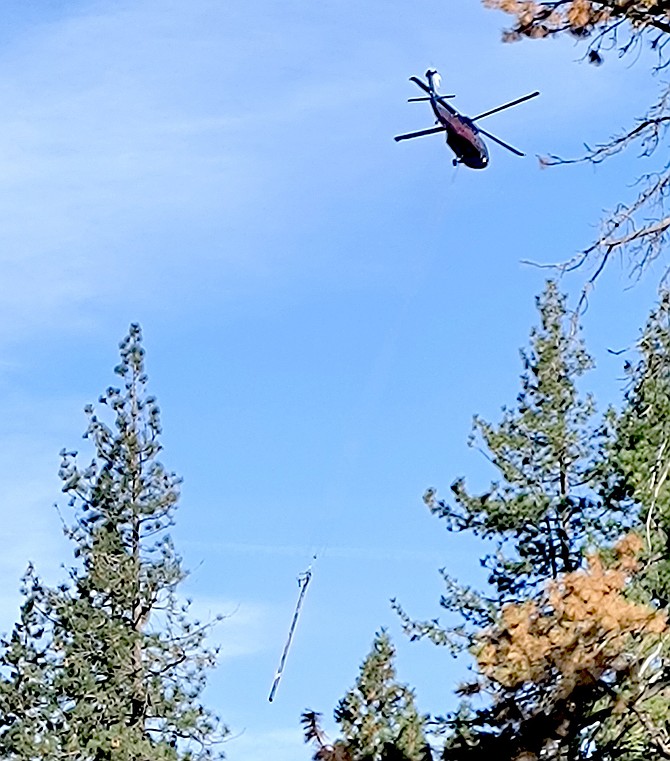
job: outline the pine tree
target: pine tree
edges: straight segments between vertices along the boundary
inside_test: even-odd
[[[541,324],[531,332],[530,350],[521,352],[524,371],[515,410],[504,408],[501,423],[493,425],[476,416],[474,422],[473,443],[482,448],[500,476],[483,495],[469,495],[462,478],[451,486],[455,505],[427,497],[433,512],[445,520],[450,531],[472,530],[480,538],[493,538],[499,545],[498,551],[488,558],[491,570],[490,581],[502,597],[525,594],[525,587],[579,567],[585,542],[600,528],[600,506],[592,491],[596,472],[595,455],[601,442],[593,422],[594,408],[592,397],[580,397],[577,385],[580,378],[593,364],[581,341],[571,334],[572,327],[567,319],[565,298],[559,294],[556,284],[550,280],[543,295],[537,301]],[[511,557],[504,557],[505,546],[511,546]]]
[[[488,706],[476,710],[470,707],[446,722],[452,730],[443,754],[445,761],[473,761],[484,759],[586,761],[590,759],[638,761],[652,757],[668,758],[668,735],[664,720],[667,710],[666,684],[659,680],[658,657],[668,633],[667,616],[653,608],[628,599],[629,588],[639,567],[640,537],[632,533],[618,542],[608,563],[597,552],[588,555],[586,568],[566,574],[549,584],[541,598],[503,607],[495,624],[479,634],[473,652],[478,662],[477,692],[488,698]]]
[[[416,709],[413,692],[406,686],[397,682],[394,662],[395,650],[387,633],[383,630],[376,635],[370,652],[361,666],[359,676],[354,686],[340,701],[334,713],[335,719],[340,727],[341,737],[332,745],[328,744],[319,726],[319,715],[309,711],[302,715],[306,739],[316,745],[315,761],[428,761],[430,753],[424,734],[425,717],[421,716]]]
[[[626,362],[629,385],[623,410],[615,424],[617,435],[611,450],[611,460],[618,478],[613,481],[612,489],[616,497],[625,501],[630,512],[634,515],[646,540],[648,561],[642,585],[648,598],[665,609],[670,606],[670,295],[667,290],[662,295],[657,309],[652,312],[638,344],[639,359],[637,363]]]
[[[591,363],[567,323],[563,301],[551,284],[539,302],[542,326],[533,332],[516,410],[504,412],[502,424],[493,427],[476,419],[475,428],[501,478],[483,498],[470,495],[460,480],[454,485],[454,507],[428,493],[428,503],[452,531],[470,530],[480,538],[498,541],[499,551],[488,561],[494,594],[489,597],[460,588],[452,581],[442,605],[463,616],[467,625],[444,631],[437,622],[413,623],[403,612],[405,625],[413,636],[427,635],[445,644],[458,634],[476,660],[474,679],[457,690],[467,700],[444,721],[448,736],[443,755],[444,761],[474,761],[500,757],[512,761],[615,761],[642,761],[649,758],[670,758],[670,733],[666,720],[670,699],[670,652],[668,648],[668,593],[670,589],[670,427],[670,297],[666,294],[648,322],[639,345],[640,361],[628,366],[630,385],[621,414],[610,410],[601,426],[593,425],[591,400],[580,400],[575,383]]]
[[[469,492],[462,477],[451,484],[452,500],[438,499],[434,489],[427,490],[424,500],[432,512],[445,522],[448,532],[470,531],[475,537],[494,544],[495,549],[481,561],[488,570],[492,593],[483,594],[459,585],[446,571],[442,571],[447,587],[441,606],[463,618],[463,624],[445,630],[434,621],[413,622],[395,602],[407,632],[413,637],[427,636],[458,651],[471,645],[471,633],[489,625],[502,605],[523,600],[542,591],[546,581],[579,568],[586,546],[600,544],[622,533],[621,520],[617,503],[606,504],[601,486],[603,465],[600,454],[611,431],[595,421],[593,398],[581,394],[577,384],[593,364],[566,309],[565,299],[551,280],[537,301],[541,324],[531,331],[529,350],[520,352],[524,369],[515,408],[504,408],[501,422],[496,425],[475,417],[470,445],[478,447],[496,470],[498,477],[482,495]]]
[[[96,455],[87,467],[79,467],[76,452],[63,451],[60,475],[75,520],[65,531],[74,544],[75,565],[69,570],[69,580],[55,588],[46,587],[34,573],[28,573],[22,616],[4,650],[1,663],[9,672],[0,687],[1,704],[15,710],[0,717],[0,757],[13,760],[73,757],[82,761],[187,761],[222,757],[216,745],[227,731],[200,701],[207,670],[214,665],[215,653],[206,647],[205,639],[210,625],[188,620],[188,605],[178,597],[178,586],[186,576],[167,530],[173,525],[180,479],[165,469],[158,458],[161,451],[159,411],[155,399],[148,395],[140,327],[134,324],[120,347],[121,361],[115,371],[121,380],[121,388],[110,387],[98,400],[114,419],[110,426],[89,405],[85,410],[90,421],[85,436],[93,445]]]
[[[22,581],[21,590],[24,601],[21,607],[20,617],[9,639],[1,641],[0,667],[4,675],[0,679],[0,758],[11,760],[36,759],[50,760],[59,758],[58,752],[59,748],[56,735],[58,709],[53,688],[53,668],[55,655],[49,646],[50,623],[38,605],[43,599],[43,588],[33,569],[30,565]]]

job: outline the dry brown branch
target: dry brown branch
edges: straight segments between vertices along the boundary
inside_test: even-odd
[[[482,686],[488,685],[494,700],[493,707],[478,716],[484,731],[477,736],[481,757],[530,758],[563,758],[562,752],[586,741],[590,759],[612,759],[636,732],[644,731],[658,758],[670,758],[670,738],[667,727],[653,715],[653,698],[670,690],[665,655],[669,633],[665,614],[629,599],[624,592],[640,566],[639,555],[644,546],[641,537],[630,533],[614,547],[615,560],[607,565],[598,554],[589,555],[587,568],[571,572],[550,583],[543,598],[505,606],[496,625],[484,631],[475,650]],[[485,728],[493,726],[503,727],[500,733],[493,735]],[[453,758],[460,761],[459,748]]]
[[[320,726],[321,714],[311,710],[306,710],[301,717],[301,722],[306,743],[312,743],[315,748],[313,757],[314,761],[352,761],[351,756],[346,748],[339,743],[329,744],[327,736]]]
[[[626,40],[620,47],[630,49],[632,43],[642,35],[653,31],[667,34],[670,30],[670,8],[665,0],[546,0],[542,2],[534,0],[483,0],[486,6],[506,12],[514,17],[514,24],[503,34],[506,41],[518,40],[523,37],[540,38],[568,32],[577,37],[602,37],[608,34],[616,34],[624,21],[628,27]]]
[[[670,2],[666,0],[483,0],[485,6],[503,11],[513,18],[512,27],[503,35],[506,40],[545,37],[566,33],[588,40],[586,58],[593,63],[602,63],[601,51],[616,50],[620,56],[640,49],[643,42],[656,51],[659,57],[657,69],[670,65],[667,54],[670,41]],[[630,266],[630,274],[636,279],[662,251],[670,230],[670,216],[666,215],[665,202],[670,189],[670,165],[663,160],[634,183],[638,194],[605,214],[597,240],[568,260],[553,267],[563,274],[588,265],[592,272],[584,286],[575,314],[580,314],[587,306],[589,294],[613,254],[621,253]],[[552,155],[539,159],[542,166],[587,163],[597,165],[628,149],[636,149],[639,158],[652,160],[659,155],[670,120],[670,85],[664,84],[656,101],[631,126],[594,147],[587,145],[584,153],[576,158],[568,158]]]
[[[565,262],[547,265],[532,264],[556,269],[561,275],[591,265],[592,273],[584,284],[575,312],[576,320],[587,307],[589,293],[613,255],[620,254],[628,262],[631,277],[639,278],[652,261],[660,257],[670,231],[670,216],[666,212],[666,200],[670,192],[670,164],[666,163],[657,171],[646,172],[636,181],[637,195],[632,201],[618,205],[604,216],[598,238],[590,245]],[[598,164],[634,145],[639,146],[639,158],[650,158],[661,145],[665,130],[670,123],[670,86],[665,86],[660,96],[644,116],[630,129],[615,135],[608,141],[593,148],[588,147],[584,155],[575,159],[568,159],[552,156],[540,159],[543,166],[583,163]]]

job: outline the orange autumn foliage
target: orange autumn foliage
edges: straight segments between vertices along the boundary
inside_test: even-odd
[[[588,0],[573,0],[566,12],[566,18],[572,27],[582,28],[587,26],[591,21],[593,8],[591,4]]]
[[[553,0],[482,0],[485,6],[505,12],[515,17],[514,28],[505,34],[505,40],[514,40],[524,36],[536,38],[567,31],[581,36],[598,28],[602,31],[611,23],[615,23],[626,17],[633,29],[656,28],[667,32],[670,21],[670,11],[665,0],[585,0],[576,0],[560,2]]]
[[[624,670],[632,664],[626,656],[632,642],[667,631],[667,620],[665,615],[646,606],[626,599],[623,593],[632,573],[637,569],[642,542],[638,536],[631,534],[622,539],[615,548],[616,561],[607,568],[598,554],[588,555],[586,568],[567,574],[549,584],[543,600],[508,605],[503,608],[499,624],[483,633],[475,653],[481,673],[494,683],[505,689],[516,689],[527,683],[555,685],[559,697],[565,697],[579,685],[593,683],[607,672]]]

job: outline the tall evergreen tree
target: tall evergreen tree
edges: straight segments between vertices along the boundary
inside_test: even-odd
[[[661,296],[658,307],[651,313],[638,345],[639,361],[626,363],[629,385],[623,410],[616,423],[617,435],[611,448],[611,461],[618,478],[613,480],[612,489],[618,498],[627,501],[628,508],[634,516],[646,541],[647,557],[646,570],[641,584],[648,598],[665,609],[670,605],[670,293],[666,290]]]
[[[455,506],[428,495],[428,503],[452,531],[472,530],[477,537],[498,541],[498,551],[489,562],[493,595],[486,597],[461,588],[452,580],[442,605],[463,616],[467,625],[444,631],[436,622],[413,623],[403,612],[405,624],[413,636],[427,635],[446,644],[457,634],[476,659],[475,678],[457,690],[467,700],[445,721],[448,737],[443,755],[445,761],[503,758],[512,761],[615,761],[641,761],[648,758],[670,758],[670,733],[666,720],[670,699],[670,652],[668,648],[668,595],[670,591],[670,426],[670,296],[665,294],[642,334],[639,363],[628,365],[630,384],[621,413],[609,412],[603,425],[593,425],[590,400],[580,401],[575,382],[590,364],[566,319],[564,303],[551,283],[539,303],[542,325],[532,334],[531,349],[524,357],[525,371],[516,410],[504,412],[502,424],[495,427],[476,420],[475,427],[490,460],[503,476],[482,498],[470,495],[460,480],[453,487]],[[468,697],[479,694],[478,706]]]
[[[458,584],[446,571],[442,571],[448,589],[442,599],[442,607],[463,617],[465,625],[443,630],[435,621],[414,622],[396,605],[408,633],[413,637],[428,636],[439,644],[447,644],[458,650],[469,646],[471,633],[491,623],[493,614],[505,603],[521,601],[541,592],[546,581],[579,568],[585,547],[593,543],[599,544],[621,532],[621,519],[616,504],[605,503],[602,488],[602,460],[600,453],[607,440],[610,428],[596,423],[592,398],[581,394],[577,384],[592,364],[555,282],[549,281],[543,294],[536,300],[541,324],[531,331],[529,350],[521,352],[523,367],[520,392],[513,408],[504,407],[501,423],[493,425],[475,416],[471,444],[481,450],[497,472],[498,477],[482,495],[469,492],[462,477],[451,484],[452,500],[438,499],[434,489],[427,490],[424,499],[431,511],[444,521],[449,532],[469,532],[495,546],[481,561],[488,570],[492,593],[480,594]]]
[[[75,520],[65,531],[74,544],[75,565],[70,569],[68,582],[50,589],[31,571],[26,578],[21,620],[4,646],[1,663],[6,673],[0,685],[0,708],[6,708],[0,717],[0,756],[11,761],[70,757],[82,761],[191,761],[221,757],[217,743],[227,731],[200,701],[208,669],[214,665],[215,653],[206,647],[205,639],[209,625],[188,619],[188,604],[179,599],[178,588],[185,574],[168,532],[177,506],[179,478],[164,468],[158,458],[161,451],[159,411],[155,399],[148,395],[140,327],[134,324],[120,347],[121,360],[115,371],[121,380],[121,388],[109,387],[98,401],[112,413],[113,425],[108,425],[90,405],[85,409],[90,421],[85,436],[94,445],[95,457],[87,467],[79,467],[76,453],[63,451],[60,475]]]
[[[659,657],[668,633],[666,614],[630,599],[629,594],[639,563],[640,537],[632,533],[618,542],[607,561],[596,552],[588,555],[586,568],[566,574],[549,584],[540,599],[503,606],[494,625],[479,633],[472,651],[477,660],[478,681],[468,689],[486,699],[482,708],[466,705],[446,722],[451,729],[442,758],[446,761],[474,761],[500,757],[512,761],[554,760],[559,761],[642,761],[646,758],[667,758],[670,745],[665,720],[667,713],[667,685],[659,668]]]
[[[413,692],[406,686],[397,682],[394,660],[395,650],[389,636],[384,630],[375,636],[372,648],[362,665],[355,685],[340,701],[335,711],[335,719],[340,727],[341,737],[332,745],[328,744],[319,726],[318,715],[313,712],[303,714],[306,739],[316,745],[315,761],[428,761],[430,753],[424,734],[425,717],[421,716],[416,709]]]

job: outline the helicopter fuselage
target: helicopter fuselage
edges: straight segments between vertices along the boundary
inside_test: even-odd
[[[445,132],[447,144],[455,154],[454,165],[461,163],[472,169],[485,169],[489,164],[489,155],[487,147],[481,135],[485,136],[510,152],[521,157],[525,154],[484,129],[478,127],[474,122],[534,98],[541,93],[536,91],[479,114],[473,118],[462,115],[446,101],[454,95],[440,95],[437,91],[440,80],[437,70],[429,69],[426,73],[427,84],[414,75],[409,79],[425,92],[425,96],[409,98],[410,102],[429,101],[438,126],[394,136],[395,142]]]
[[[430,100],[432,109],[438,121],[446,130],[446,142],[457,157],[456,161],[474,169],[485,169],[489,163],[489,155],[488,150],[475,125],[469,118],[459,113],[443,102],[439,101],[434,96]]]

